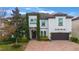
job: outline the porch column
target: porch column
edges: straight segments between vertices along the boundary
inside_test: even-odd
[[[49,40],[51,40],[51,36],[50,32],[48,36]]]

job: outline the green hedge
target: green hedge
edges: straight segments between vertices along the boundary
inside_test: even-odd
[[[20,38],[19,41],[20,42],[28,42],[30,40],[26,38],[28,37],[24,36]]]
[[[77,37],[72,37],[69,39],[73,42],[79,43],[79,41]]]
[[[49,40],[47,36],[41,36],[39,40],[40,41],[49,41]]]

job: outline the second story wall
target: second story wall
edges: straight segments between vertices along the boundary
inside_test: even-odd
[[[28,16],[29,22],[29,27],[37,27],[37,16],[33,15],[29,15],[31,16]]]
[[[72,23],[71,19],[67,18],[64,16],[63,17],[59,16],[55,18],[49,18],[49,32],[71,32],[72,30]],[[59,21],[59,19],[60,19],[60,20]]]

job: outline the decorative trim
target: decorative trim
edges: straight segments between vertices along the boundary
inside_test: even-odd
[[[39,28],[42,29],[49,29],[47,28]]]

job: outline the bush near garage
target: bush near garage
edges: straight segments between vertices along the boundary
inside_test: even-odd
[[[72,42],[79,43],[79,41],[77,37],[71,37],[70,39]]]

